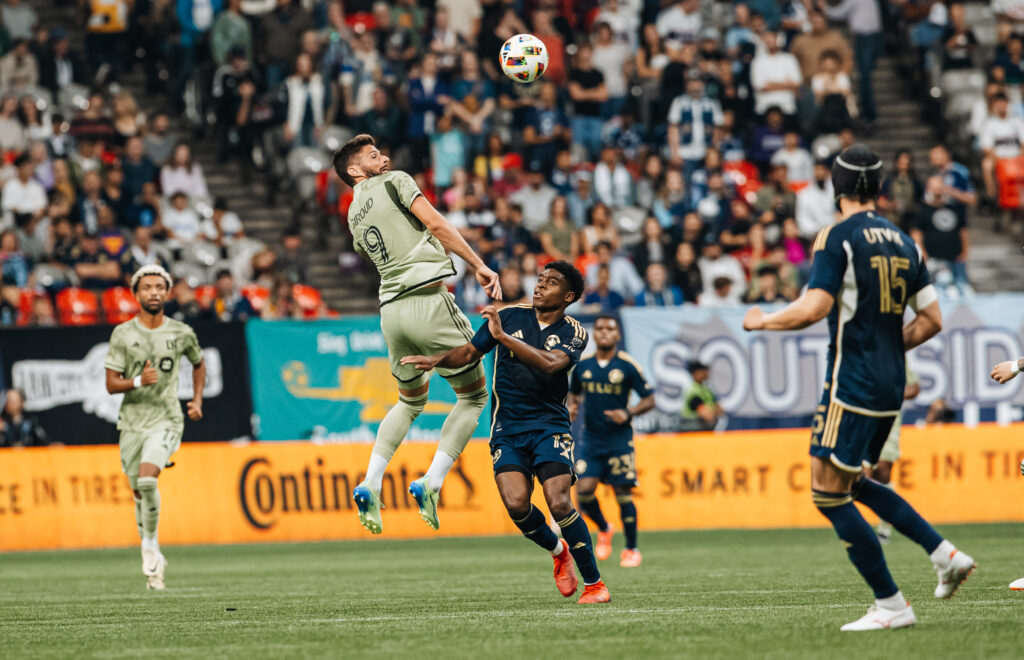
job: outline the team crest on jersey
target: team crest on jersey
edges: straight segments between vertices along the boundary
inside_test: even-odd
[[[166,345],[167,349],[172,350],[176,350],[177,344],[177,340],[175,339],[169,339],[167,340],[166,341]]]
[[[575,467],[575,471],[577,474],[581,474],[585,473],[587,465],[585,460],[581,459],[576,461]]]
[[[549,335],[545,341],[545,350],[551,350],[557,346],[560,341],[558,335]]]
[[[502,451],[499,447],[492,455],[492,464],[496,464],[501,457]]]
[[[588,369],[582,373],[582,378],[585,379],[591,379],[592,377],[592,372]]]
[[[617,384],[623,382],[624,378],[624,374],[620,369],[614,369],[609,372],[608,378],[610,383]]]
[[[578,349],[582,348],[583,344],[583,340],[579,337],[574,337],[570,343],[573,348]]]

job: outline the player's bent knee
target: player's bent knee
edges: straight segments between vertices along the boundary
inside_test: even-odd
[[[456,397],[459,402],[462,402],[474,407],[482,409],[486,405],[489,395],[486,387],[482,387],[471,392],[457,392]]]
[[[423,411],[428,400],[428,395],[426,394],[416,397],[408,397],[400,394],[399,399],[399,403],[405,406],[408,410],[410,414],[417,416]]]
[[[139,493],[139,497],[142,498],[146,495],[156,490],[158,481],[156,476],[140,476],[137,481],[137,492]]]

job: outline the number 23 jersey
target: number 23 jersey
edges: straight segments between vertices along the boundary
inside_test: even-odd
[[[808,289],[821,289],[831,294],[836,301],[827,317],[830,335],[825,384],[834,402],[850,410],[872,413],[896,414],[902,406],[905,378],[905,352],[902,332],[905,308],[922,309],[937,299],[920,252],[911,238],[877,213],[869,211],[853,215],[822,230],[813,244],[813,261]]]

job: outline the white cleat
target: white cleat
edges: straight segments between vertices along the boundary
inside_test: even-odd
[[[142,574],[148,577],[154,574],[157,570],[161,554],[158,548],[144,546],[141,551],[142,555]]]
[[[1016,580],[1009,585],[1009,589],[1016,591],[1024,591],[1024,578]]]
[[[147,577],[147,590],[165,590],[164,574],[168,562],[160,552],[156,551],[158,557],[154,572]]]
[[[934,593],[935,597],[945,599],[951,598],[959,587],[976,568],[973,558],[959,550],[953,550],[948,560],[941,563],[932,562],[938,576],[938,584]]]
[[[876,533],[881,544],[885,545],[889,543],[891,539],[893,528],[889,523],[880,519],[876,527]]]
[[[865,615],[857,620],[842,626],[840,631],[866,631],[892,629],[912,626],[916,624],[916,616],[908,602],[905,608],[898,610],[892,610],[880,607],[876,604],[872,604]]]

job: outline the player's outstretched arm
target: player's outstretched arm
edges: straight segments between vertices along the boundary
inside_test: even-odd
[[[1015,378],[1024,368],[1024,356],[1018,359],[1002,362],[994,366],[990,375],[992,379],[996,380],[998,383],[1003,384]],[[1024,473],[1024,462],[1022,462],[1022,473]]]
[[[412,203],[410,208],[413,213],[441,243],[447,250],[454,253],[463,259],[475,271],[478,282],[492,299],[502,300],[502,293],[498,274],[486,266],[483,261],[447,219],[420,194]]]
[[[429,371],[436,367],[454,369],[463,367],[481,359],[483,355],[472,343],[468,343],[452,349],[445,353],[433,356],[424,356],[420,355],[406,356],[401,359],[401,365],[411,365],[422,371]]]
[[[511,336],[504,332],[497,309],[492,306],[483,308],[481,314],[488,322],[488,326],[495,341],[509,349],[522,362],[528,366],[547,374],[553,374],[564,370],[569,366],[571,361],[569,355],[563,351],[559,350],[544,351]]]
[[[903,327],[903,333],[904,349],[908,351],[922,344],[940,332],[942,327],[942,317],[939,303],[934,300],[926,306],[916,311],[916,316]]]
[[[779,331],[803,329],[825,318],[831,310],[834,303],[833,295],[822,289],[814,288],[806,291],[796,300],[777,312],[766,314],[757,306],[750,308],[744,318],[742,327],[746,330],[772,330]]]

